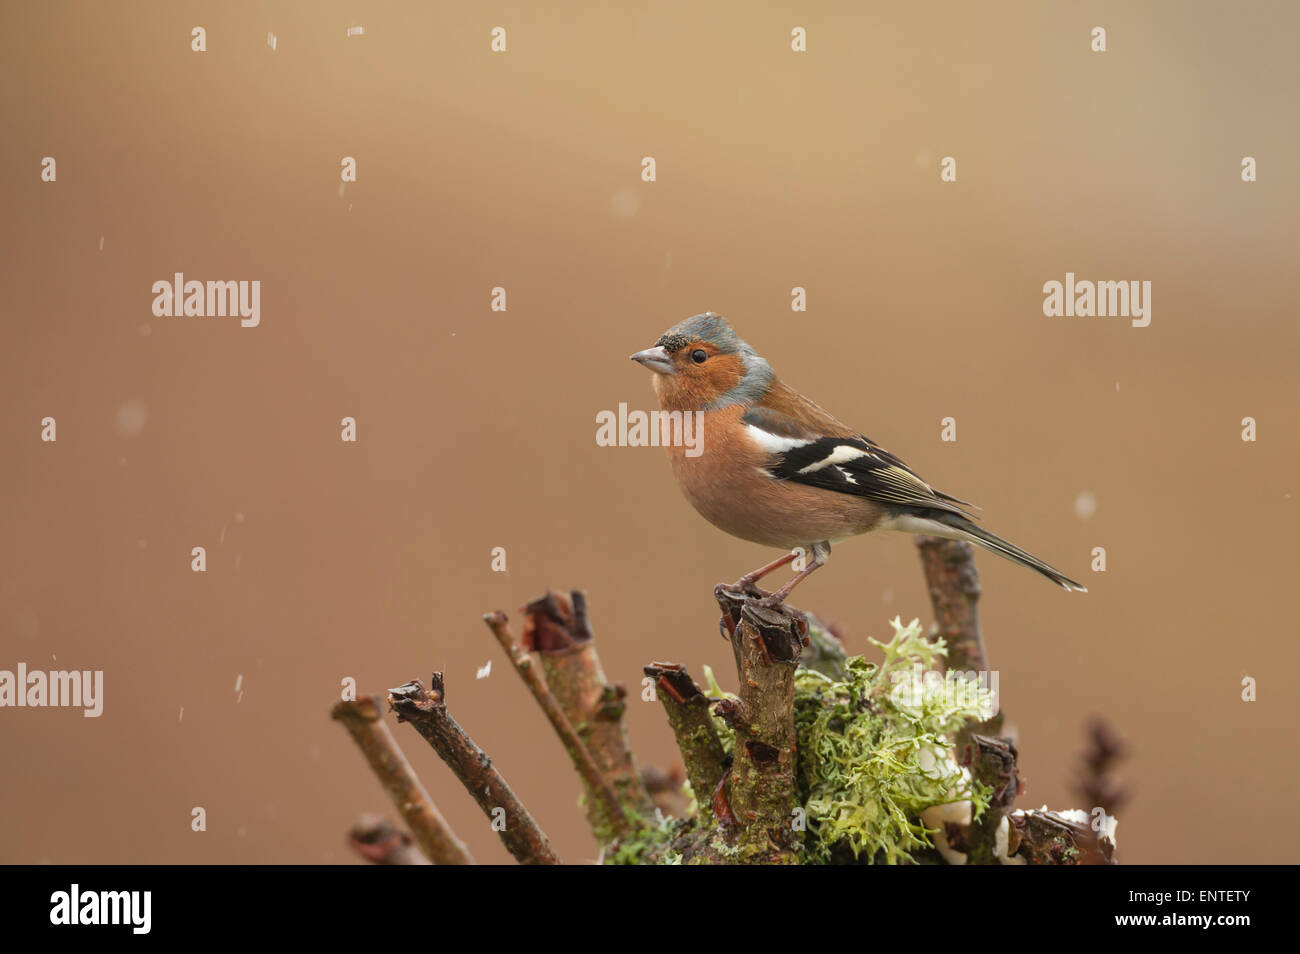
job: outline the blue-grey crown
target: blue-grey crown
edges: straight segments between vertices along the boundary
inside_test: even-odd
[[[709,312],[686,318],[660,337],[658,344],[671,354],[695,340],[706,341],[723,354],[736,354],[741,356],[745,372],[740,382],[732,389],[709,404],[704,410],[712,410],[735,404],[751,405],[759,400],[767,391],[774,378],[774,374],[767,361],[757,354],[752,347],[738,336],[723,316]]]

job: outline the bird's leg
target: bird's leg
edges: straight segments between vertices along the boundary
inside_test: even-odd
[[[811,549],[812,558],[809,564],[782,587],[758,601],[760,605],[766,608],[775,608],[782,604],[796,586],[815,571],[825,564],[830,552],[830,544],[826,540],[813,543]]]
[[[799,555],[799,551],[793,549],[792,551],[765,565],[743,576],[733,584],[727,585],[725,589],[763,597],[772,595],[756,586],[757,581],[774,571],[792,562]]]

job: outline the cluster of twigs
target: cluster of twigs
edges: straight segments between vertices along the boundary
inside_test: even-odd
[[[722,614],[719,627],[734,649],[739,689],[737,697],[710,698],[679,663],[653,662],[644,667],[665,710],[696,802],[692,819],[640,861],[661,860],[665,851],[684,863],[798,863],[797,839],[790,820],[798,814],[795,775],[797,746],[793,714],[795,669],[825,647],[809,647],[807,616],[796,610],[763,608],[750,595],[719,586],[714,592]],[[680,772],[639,771],[623,723],[627,689],[606,679],[597,655],[583,592],[549,594],[525,606],[522,634],[517,640],[504,613],[492,612],[483,618],[563,744],[582,785],[587,821],[605,856],[634,845],[652,828],[662,831],[667,813],[680,818],[688,811]],[[956,741],[973,776],[994,793],[989,809],[974,823],[942,832],[950,847],[965,853],[970,863],[994,863],[1000,855],[1029,863],[1110,863],[1113,846],[1090,825],[1049,811],[1011,812],[1021,786],[1014,743],[1000,736],[1002,715],[965,727]],[[469,851],[451,829],[415,775],[383,720],[383,699],[372,697],[336,703],[331,713],[352,735],[409,829],[410,836],[376,816],[365,816],[353,829],[348,840],[360,857],[380,864],[474,864]],[[561,864],[547,836],[492,762],[448,711],[443,673],[434,672],[427,686],[417,679],[388,691],[387,706],[424,738],[482,808],[512,855],[523,864]],[[950,670],[988,671],[977,611],[980,588],[969,544],[935,538],[917,538],[935,616],[933,635],[946,641]],[[1109,813],[1122,796],[1106,776],[1120,748],[1104,727],[1093,731],[1093,749],[1086,761],[1080,789]],[[716,730],[715,717],[731,728],[734,740],[728,753]]]

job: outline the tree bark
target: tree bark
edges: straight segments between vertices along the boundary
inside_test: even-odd
[[[507,848],[518,861],[525,864],[561,864],[560,858],[551,847],[549,840],[497,770],[485,752],[477,746],[446,710],[442,673],[434,672],[427,691],[419,679],[390,690],[388,699],[400,722],[409,722],[429,743],[475,799],[493,824]]]
[[[416,776],[381,717],[380,700],[376,697],[367,697],[359,700],[337,702],[331,710],[332,716],[348,730],[415,837],[427,858],[438,865],[465,865],[474,863],[467,847],[454,833]]]

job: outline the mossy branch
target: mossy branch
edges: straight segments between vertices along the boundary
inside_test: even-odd
[[[1030,864],[1065,865],[1107,865],[1116,863],[1113,855],[1114,847],[1108,838],[1098,836],[1087,823],[1068,818],[1057,812],[1035,810],[1016,812],[1008,816],[1011,824],[1009,851],[1022,857]]]
[[[1021,786],[1018,772],[1016,748],[1007,740],[972,733],[967,751],[969,767],[974,780],[991,791],[989,804],[980,817],[972,822],[964,838],[968,864],[1000,864],[997,854],[997,835],[1006,813],[1012,806]]]
[[[714,708],[734,732],[733,762],[722,788],[726,811],[736,824],[724,827],[725,840],[740,851],[731,861],[753,863],[798,863],[794,825],[796,798],[796,737],[793,714],[795,673],[808,626],[802,615],[788,608],[766,609],[757,602],[719,586],[714,592],[722,613],[721,627],[731,640],[738,667],[739,699],[721,699]],[[715,800],[715,810],[724,807]]]
[[[710,701],[692,679],[684,666],[671,663],[651,663],[643,668],[645,674],[655,680],[656,694],[664,708],[684,763],[687,777],[697,797],[700,813],[711,815],[710,795],[716,790],[728,766],[728,758],[710,715]]]

